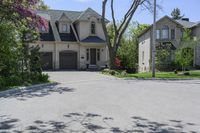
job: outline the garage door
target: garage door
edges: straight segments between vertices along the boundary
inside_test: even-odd
[[[52,70],[53,69],[52,60],[52,52],[43,52],[41,53],[41,57],[42,69],[45,70]]]
[[[65,70],[70,69],[77,69],[77,52],[69,51],[64,51],[66,52],[61,52],[59,53],[60,63],[60,69],[67,69]]]

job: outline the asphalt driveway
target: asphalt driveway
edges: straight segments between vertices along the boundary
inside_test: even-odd
[[[58,82],[61,84],[27,90],[12,94],[0,97],[0,132],[36,132],[34,133],[45,132],[49,133],[53,132],[80,133],[164,133],[200,133],[200,81],[196,80],[178,81],[172,81],[128,80],[119,79],[103,75],[97,72],[49,72],[50,79]]]

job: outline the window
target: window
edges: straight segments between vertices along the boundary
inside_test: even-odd
[[[46,26],[41,26],[40,31],[41,33],[48,32],[48,28],[44,27]]]
[[[171,29],[171,39],[175,39],[175,29]]]
[[[86,52],[86,60],[89,61],[89,49],[87,49]]]
[[[162,30],[162,39],[169,39],[169,27],[168,26],[164,26]]]
[[[96,26],[95,22],[91,22],[91,34],[96,34]]]
[[[100,49],[97,49],[97,60],[100,61]]]
[[[62,24],[62,32],[64,33],[68,32],[68,25],[66,24]]]
[[[142,62],[144,62],[144,51],[142,51]]]
[[[160,39],[160,30],[156,30],[156,39]]]

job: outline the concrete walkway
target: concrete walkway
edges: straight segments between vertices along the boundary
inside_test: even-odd
[[[13,94],[8,96],[0,97],[0,132],[44,132],[87,133],[152,133],[200,133],[200,81],[196,80],[184,81],[154,81],[132,80],[125,80],[103,75],[97,72],[49,72],[50,79],[61,83],[62,84],[48,86],[44,88]]]

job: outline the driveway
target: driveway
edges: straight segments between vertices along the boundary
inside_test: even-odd
[[[109,76],[102,75],[97,72],[49,72],[50,79],[61,83],[58,85],[54,85],[28,90],[13,94],[7,95],[0,97],[0,132],[37,132],[45,132],[49,133],[53,132],[78,133],[159,133],[200,133],[200,81],[196,80],[174,81],[128,80],[114,78]]]

